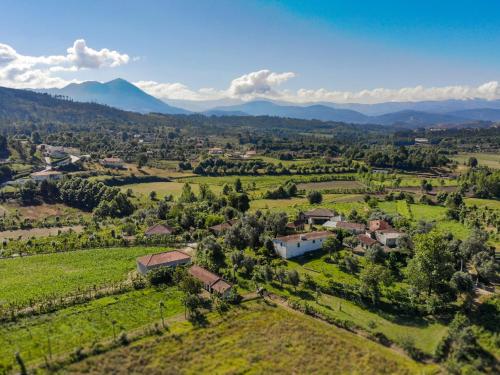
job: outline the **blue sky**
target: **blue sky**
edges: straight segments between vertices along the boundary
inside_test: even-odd
[[[163,99],[216,99],[227,97],[249,99],[259,96],[295,101],[372,101],[481,96],[492,98],[499,96],[500,64],[500,1],[288,1],[132,1],[128,0],[84,1],[21,1],[3,0],[0,4],[0,45],[0,84],[16,87],[59,86],[72,81],[95,80],[104,81],[119,77],[127,79]],[[78,39],[85,39],[81,51],[102,60],[98,62],[82,61],[67,51]],[[114,50],[117,55],[109,54],[102,49]],[[50,61],[39,59],[43,57],[52,57]]]

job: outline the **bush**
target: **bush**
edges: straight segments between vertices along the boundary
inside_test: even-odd
[[[310,204],[319,204],[321,203],[323,198],[321,192],[312,190],[307,193],[307,198]]]

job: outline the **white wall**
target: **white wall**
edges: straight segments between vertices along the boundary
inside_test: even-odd
[[[299,240],[292,242],[285,242],[277,240],[273,240],[275,250],[280,257],[287,259],[295,257],[300,256],[308,252],[317,250],[321,249],[323,242],[326,238],[316,239]]]

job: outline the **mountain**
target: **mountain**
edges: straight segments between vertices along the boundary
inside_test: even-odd
[[[402,125],[420,127],[425,127],[426,125],[445,124],[459,124],[470,121],[462,117],[456,116],[449,114],[432,113],[412,110],[405,110],[377,116],[372,116],[371,120],[374,124],[387,125]]]
[[[65,96],[80,102],[93,102],[106,105],[125,110],[143,113],[148,113],[152,112],[168,114],[186,114],[190,113],[189,111],[176,107],[170,105],[148,94],[129,82],[123,79],[117,79],[104,83],[93,81],[89,81],[77,84],[73,83],[60,89],[54,89],[38,90],[36,91],[57,95]]]
[[[473,120],[490,121],[495,122],[500,121],[500,109],[490,108],[479,108],[477,109],[471,109],[461,110],[448,113],[450,114],[459,117],[468,119]]]
[[[365,123],[369,122],[369,117],[355,111],[347,109],[337,109],[323,105],[298,106],[290,105],[279,105],[269,101],[260,100],[258,101],[252,101],[237,105],[218,107],[211,109],[217,113],[232,112],[240,112],[255,116],[264,116],[262,115],[272,116],[305,119],[309,120],[314,119],[324,121],[333,121],[353,123]]]

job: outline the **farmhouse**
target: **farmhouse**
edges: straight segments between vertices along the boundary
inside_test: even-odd
[[[179,251],[169,251],[155,254],[151,254],[147,255],[137,258],[137,268],[139,273],[143,274],[147,273],[153,269],[161,267],[173,267],[178,265],[189,264],[191,261],[191,257],[183,252]]]
[[[326,238],[334,235],[328,231],[315,231],[317,232],[304,233],[278,237],[273,240],[274,247],[277,254],[283,258],[287,259],[303,255],[305,253],[321,249],[323,243]]]
[[[193,266],[189,268],[188,273],[196,279],[202,282],[204,289],[211,293],[215,293],[224,297],[228,297],[230,292],[232,288],[232,285],[223,280],[221,277],[197,265],[193,265]]]
[[[299,213],[299,219],[310,224],[315,225],[319,225],[323,224],[333,218],[335,215],[331,210],[323,208],[316,208],[306,212]]]
[[[169,226],[164,224],[159,223],[152,226],[146,230],[144,235],[147,237],[157,236],[166,235],[170,235],[174,233],[175,229]]]
[[[60,172],[51,170],[44,170],[37,172],[33,173],[30,175],[31,179],[37,182],[48,180],[52,181],[61,179],[64,175]]]
[[[380,243],[385,246],[390,247],[395,247],[397,244],[397,239],[403,236],[405,234],[403,233],[391,228],[392,229],[379,230],[375,231],[375,236]]]
[[[100,164],[108,168],[120,169],[124,167],[124,161],[120,158],[110,157],[112,158],[105,158],[100,160]]]
[[[378,243],[378,241],[365,234],[359,234],[357,237],[361,247],[365,250],[374,245]]]

